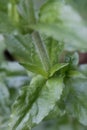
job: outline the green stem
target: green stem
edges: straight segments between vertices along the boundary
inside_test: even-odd
[[[47,51],[45,47],[45,45],[41,38],[40,34],[36,31],[35,30],[32,34],[32,36],[35,46],[37,50],[37,52],[40,58],[42,63],[45,70],[45,71],[49,71],[50,67],[49,57],[48,56]],[[30,18],[32,22],[32,23],[36,23],[36,20],[34,12],[33,4],[32,0],[29,0],[30,8],[29,13],[30,11]]]
[[[36,23],[36,18],[35,17],[33,4],[33,0],[25,0],[26,7],[27,11],[29,14],[29,19],[28,17],[29,21],[33,24]]]

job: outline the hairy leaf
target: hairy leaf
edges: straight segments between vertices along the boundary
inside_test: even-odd
[[[19,62],[21,64],[26,68],[32,72],[43,75],[43,76],[47,76],[47,74],[44,70],[40,59],[37,53],[37,51],[32,41],[32,39],[30,35],[28,34],[26,35],[18,35],[14,36],[10,35],[11,36],[7,35],[5,36],[5,40],[8,48],[10,52],[14,55]]]
[[[35,73],[40,74],[45,77],[48,77],[48,73],[46,72],[41,68],[35,65],[26,63],[19,63],[22,65],[28,70]]]
[[[55,105],[58,100],[60,100],[60,99],[64,85],[63,82],[63,78],[61,77],[48,79],[47,81],[42,77],[40,76],[36,76],[38,77],[33,78],[30,84],[30,86],[26,87],[24,87],[21,91],[20,95],[17,99],[13,107],[13,112],[11,116],[11,124],[10,126],[12,130],[29,130],[35,125],[39,123],[51,112]]]
[[[58,41],[53,39],[50,37],[44,36],[43,38],[44,42],[46,45],[47,51],[49,56],[51,67],[59,62],[60,56],[64,48],[63,43],[58,42]]]
[[[47,72],[44,71],[40,58],[38,56],[37,51],[32,41],[32,40],[31,36],[27,34],[27,35],[22,36],[24,35],[11,36],[13,35],[9,36],[7,36],[6,34],[5,39],[7,46],[9,46],[9,48],[8,48],[11,53],[15,55],[16,58],[20,63],[22,65],[27,69],[35,73],[40,74],[46,77],[48,76]],[[58,61],[59,56],[60,58],[61,49],[62,51],[62,46],[57,43],[58,42],[54,40],[50,41],[49,39],[44,39],[45,43],[49,56],[51,65],[50,76],[51,76],[57,71],[67,65],[67,64],[68,63],[64,64],[57,65]],[[52,46],[49,45],[51,44]]]

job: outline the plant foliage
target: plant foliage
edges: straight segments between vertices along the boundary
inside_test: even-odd
[[[36,0],[0,0],[0,32],[3,36],[4,41],[6,48],[14,57],[17,63],[7,63],[5,60],[0,66],[0,129],[13,130],[30,130],[41,122],[43,121],[48,122],[52,122],[49,120],[55,120],[57,121],[52,121],[53,125],[50,129],[61,129],[86,130],[87,128],[87,74],[86,67],[79,66],[79,60],[78,51],[87,51],[87,28],[85,18],[80,16],[79,11],[78,12],[73,8],[79,9],[73,4],[74,0],[48,0],[42,1]],[[24,68],[20,67],[21,64]],[[63,128],[65,124],[66,128]],[[13,68],[10,67],[13,66]]]

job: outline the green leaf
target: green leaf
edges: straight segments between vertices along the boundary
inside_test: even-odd
[[[29,0],[20,0],[18,5],[18,9],[19,13],[21,16],[25,21],[26,22],[30,23],[31,21],[31,17],[32,13],[30,11],[30,7],[31,9],[30,5]]]
[[[73,116],[73,117],[78,119],[80,123],[81,123],[86,126],[87,126],[87,79],[81,78],[76,78],[72,79],[73,78],[69,79],[66,81],[66,82],[67,89],[69,89],[69,92],[67,97],[65,101],[67,113]]]
[[[9,100],[10,102],[9,97],[10,97],[9,92],[7,88],[4,84],[4,82],[3,84],[0,80],[0,116],[5,116],[6,114],[9,115],[10,114],[9,103],[10,103]]]
[[[7,127],[10,114],[10,94],[7,87],[6,87],[4,83],[0,80],[0,130],[4,130],[2,129],[6,130]]]
[[[63,44],[59,42],[58,41],[51,38],[52,37],[43,36],[44,43],[46,44],[47,51],[49,56],[51,67],[59,62],[60,58],[60,56],[64,48]]]
[[[34,72],[35,73],[43,75],[44,77],[48,77],[48,73],[46,72],[41,68],[35,65],[27,63],[21,63],[21,65],[22,65],[27,69],[30,71]]]
[[[9,119],[10,119],[11,109],[12,105],[16,98],[18,94],[19,88],[25,85],[25,84],[28,85],[30,81],[30,77],[28,77],[26,70],[16,62],[10,63],[12,62],[1,62],[0,67],[0,130],[10,130],[6,127],[8,127]]]
[[[87,77],[82,73],[78,71],[74,70],[70,70],[67,75],[68,75],[69,78],[81,78],[86,79]]]
[[[18,14],[20,18],[19,24],[20,30],[24,33],[30,33],[28,32],[32,33],[30,32],[33,30],[29,29],[29,26],[30,24],[35,22],[35,19],[33,7],[33,1],[31,0],[20,0],[17,5],[18,13]]]
[[[43,77],[39,76],[36,76],[38,77],[33,78],[30,84],[30,86],[25,87],[21,90],[20,95],[17,99],[13,107],[13,112],[11,116],[11,121],[10,128],[13,130],[29,130],[34,126],[39,123],[53,110],[55,105],[58,100],[60,100],[61,95],[63,90],[64,85],[63,82],[63,78],[61,77],[48,79],[47,82]]]
[[[74,52],[67,52],[65,55],[65,62],[70,64],[72,67],[76,68],[79,63],[79,54],[76,52],[72,53]]]
[[[44,120],[49,120],[57,118],[59,115],[60,117],[61,112],[62,113],[59,107],[58,106],[57,102],[53,109],[46,117]]]
[[[38,55],[35,47],[32,41],[32,39],[30,35],[28,34],[26,35],[15,35],[17,36],[7,35],[5,36],[5,40],[7,47],[9,50],[16,58],[19,62],[21,64],[30,71],[35,73],[40,74],[47,77],[47,72],[45,72],[45,70],[43,68],[42,63]]]
[[[26,23],[27,21],[27,24],[29,24],[33,22],[32,19],[34,16],[32,16],[32,12],[29,11],[32,10],[33,7],[31,7],[30,3],[33,3],[29,1],[31,0],[20,0],[19,4],[18,5],[18,9],[19,13]]]
[[[50,72],[50,76],[54,76],[52,75],[57,72],[59,70],[69,65],[67,64],[69,63],[60,63],[55,65],[51,68]]]
[[[71,45],[75,50],[85,50],[86,52],[87,48],[87,39],[86,34],[87,36],[87,28],[84,23],[80,16],[77,12],[75,12],[71,6],[67,5],[61,1],[53,0],[51,2],[49,1],[41,8],[39,21],[40,21],[39,23],[35,25],[32,25],[29,27],[37,30],[41,32],[42,33],[47,34],[45,35],[50,36],[59,41],[66,43],[65,46],[67,45]],[[71,17],[72,16],[74,17]]]

